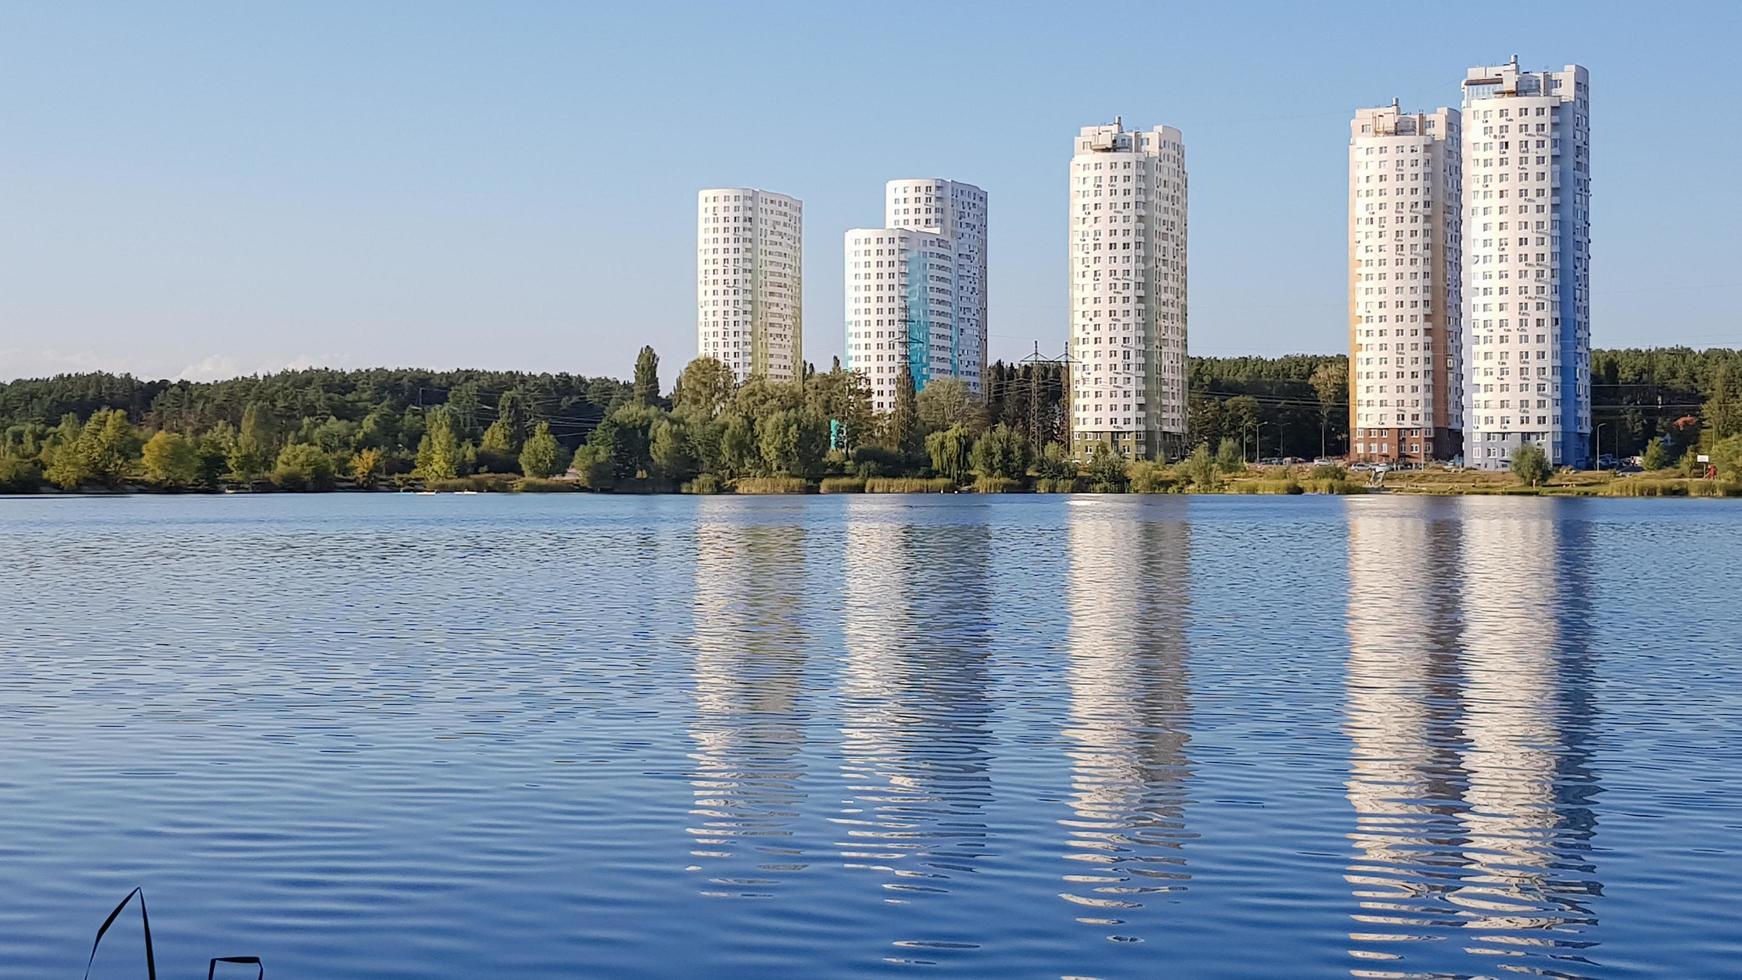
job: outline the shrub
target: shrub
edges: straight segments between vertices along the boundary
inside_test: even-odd
[[[820,482],[819,491],[826,494],[833,493],[864,493],[867,481],[864,477],[849,477],[839,476],[825,478]]]
[[[1510,461],[1511,472],[1527,485],[1534,487],[1546,482],[1552,472],[1547,456],[1539,446],[1531,443],[1525,443],[1514,449]]]
[[[1244,471],[1246,467],[1243,452],[1238,442],[1230,437],[1224,437],[1221,441],[1215,455],[1215,460],[1217,468],[1224,473],[1232,474]]]
[[[1166,465],[1157,462],[1136,462],[1129,467],[1129,488],[1131,492],[1148,494],[1161,493],[1176,493],[1181,491],[1181,482]]]
[[[1340,465],[1332,463],[1322,463],[1314,466],[1310,472],[1309,477],[1314,480],[1347,480],[1349,475],[1347,469]]]
[[[1057,478],[1045,477],[1036,478],[1034,488],[1037,493],[1075,493],[1080,491],[1080,481],[1074,477]]]
[[[551,493],[574,492],[580,489],[577,481],[545,478],[525,477],[514,482],[512,488],[514,492],[529,493]]]
[[[41,486],[42,474],[40,467],[34,461],[8,456],[0,456],[0,492],[6,493],[25,494],[38,492]]]
[[[1188,458],[1179,464],[1179,473],[1181,478],[1199,492],[1213,492],[1218,486],[1218,469],[1216,461],[1206,444],[1199,444]]]
[[[936,493],[949,492],[957,489],[956,484],[948,478],[879,477],[867,479],[865,489],[865,493]]]
[[[1048,442],[1034,465],[1036,474],[1041,478],[1056,483],[1063,481],[1074,481],[1078,474],[1078,467],[1065,446],[1057,442]]]
[[[680,487],[681,492],[686,494],[705,495],[712,495],[722,493],[724,488],[719,478],[712,474],[702,473]]]
[[[810,492],[810,483],[801,477],[791,476],[765,476],[761,477],[741,477],[735,483],[733,488],[735,493],[756,495],[777,494],[801,494]]]
[[[979,476],[972,487],[975,493],[1006,493],[1019,491],[1021,487],[1021,481],[1012,478],[997,476]]]
[[[905,464],[901,453],[885,447],[873,445],[863,445],[854,449],[851,455],[852,470],[860,476],[871,477],[899,471]]]
[[[1092,452],[1087,475],[1093,491],[1100,493],[1125,493],[1129,479],[1127,461],[1108,444],[1102,441],[1096,444]]]
[[[1648,497],[1685,496],[1689,492],[1686,484],[1677,480],[1642,477],[1628,477],[1613,481],[1605,488],[1608,495],[1626,497]]]
[[[273,483],[287,490],[325,490],[331,487],[336,470],[330,457],[316,446],[309,444],[292,444],[279,453],[271,478]]]

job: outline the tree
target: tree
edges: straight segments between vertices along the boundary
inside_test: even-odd
[[[198,470],[198,483],[205,488],[217,488],[229,467],[229,458],[234,449],[237,436],[236,429],[227,421],[221,420],[196,441],[196,455]]]
[[[916,410],[922,429],[928,433],[960,426],[971,436],[976,436],[985,429],[985,406],[971,391],[965,382],[958,378],[946,377],[930,381],[916,397]]]
[[[416,474],[426,481],[452,480],[458,476],[463,467],[465,448],[461,441],[451,412],[444,406],[437,406],[428,413],[426,421],[426,432],[419,446],[416,465]]]
[[[705,356],[694,359],[685,367],[676,380],[672,396],[674,411],[694,414],[705,419],[712,419],[721,413],[731,402],[736,385],[733,373],[724,363],[714,358]]]
[[[1732,481],[1742,479],[1742,433],[1729,437],[1715,444],[1710,451],[1710,459],[1720,477]]]
[[[1663,438],[1659,437],[1651,440],[1647,443],[1642,460],[1642,465],[1644,469],[1653,471],[1665,469],[1671,464],[1672,458],[1671,452]]]
[[[194,485],[201,479],[200,459],[195,444],[179,433],[159,430],[144,444],[141,455],[142,468],[147,479],[160,486],[171,488],[182,488]]]
[[[469,440],[478,437],[479,417],[482,407],[477,381],[468,381],[453,388],[449,393],[447,405],[453,415],[456,427],[462,439]]]
[[[361,489],[373,489],[382,471],[384,459],[381,451],[371,446],[360,450],[350,460],[350,473],[356,486]]]
[[[45,479],[63,489],[76,489],[93,477],[92,469],[80,448],[84,426],[75,414],[68,413],[62,417],[58,426],[47,436],[40,454]]]
[[[649,454],[654,470],[667,480],[678,482],[692,478],[698,471],[698,459],[691,447],[690,428],[682,416],[670,416],[656,420],[650,428],[649,445]]]
[[[517,453],[523,444],[530,427],[531,413],[530,399],[522,389],[517,387],[506,390],[498,399],[497,420],[505,425],[507,432],[507,452]],[[465,439],[462,433],[459,438]]]
[[[656,405],[660,397],[660,388],[658,374],[658,357],[652,346],[644,346],[637,356],[634,368],[633,395],[634,404],[644,407]]]
[[[764,464],[771,473],[808,477],[818,469],[826,448],[826,423],[817,417],[801,411],[781,410],[757,423],[758,442]]]
[[[1035,465],[1037,476],[1043,479],[1054,481],[1072,480],[1078,476],[1078,465],[1071,457],[1068,449],[1060,442],[1048,442],[1043,448]]]
[[[723,476],[737,476],[752,472],[761,466],[761,456],[757,443],[753,424],[748,417],[734,412],[726,414],[719,423],[720,469]]]
[[[964,481],[969,472],[970,456],[973,445],[973,438],[966,427],[958,424],[929,434],[925,440],[925,446],[933,471],[959,484]]]
[[[974,470],[982,476],[1012,479],[1021,479],[1026,476],[1029,463],[1029,443],[1020,432],[1000,423],[989,430],[974,443],[971,459]]]
[[[1711,431],[1714,442],[1719,441],[1742,431],[1742,389],[1742,380],[1733,375],[1728,362],[1720,362],[1714,369],[1709,388],[1711,394],[1701,411]]]
[[[1327,361],[1313,370],[1309,380],[1317,398],[1320,416],[1321,442],[1320,457],[1327,456],[1327,433],[1331,416],[1337,408],[1346,408],[1348,401],[1347,361],[1336,362]]]
[[[526,440],[519,457],[520,468],[527,477],[543,479],[555,476],[564,468],[561,445],[552,434],[548,423],[541,421],[535,425],[532,435]]]
[[[512,427],[509,423],[502,419],[496,419],[484,431],[478,448],[482,451],[511,455],[517,453],[521,447],[516,444]]]
[[[271,481],[282,488],[296,490],[323,490],[331,487],[334,475],[334,466],[330,457],[318,447],[311,444],[298,443],[289,445],[277,455]]]
[[[833,424],[834,447],[849,452],[875,438],[875,418],[869,382],[863,375],[841,368],[837,360],[833,368],[827,373],[813,375],[807,382],[804,391],[806,410]]]
[[[1260,417],[1260,407],[1257,399],[1247,394],[1227,399],[1223,406],[1223,438],[1235,438],[1243,446],[1249,436],[1256,436]],[[1255,445],[1253,455],[1255,460],[1263,455]]]
[[[1195,487],[1203,491],[1213,491],[1218,486],[1218,463],[1206,444],[1200,443],[1189,456],[1179,464],[1183,475]]]
[[[885,443],[891,448],[905,456],[915,456],[920,447],[920,425],[917,409],[917,397],[910,368],[904,366],[897,370],[897,382],[893,409],[885,421]]]
[[[141,442],[125,411],[114,409],[92,413],[81,431],[75,451],[82,459],[91,477],[109,488],[117,487],[126,479],[139,456]]]
[[[261,478],[275,457],[277,440],[276,423],[270,408],[256,401],[249,402],[243,414],[241,426],[228,460],[231,472],[241,481],[252,483]]]
[[[1533,487],[1538,486],[1549,478],[1552,472],[1552,468],[1546,455],[1540,446],[1533,443],[1524,443],[1515,448],[1510,458],[1510,469],[1520,480]]]
[[[1088,467],[1088,476],[1094,492],[1107,493],[1124,492],[1128,481],[1128,469],[1126,460],[1106,442],[1097,442],[1092,450]]]
[[[1233,437],[1223,437],[1215,455],[1215,463],[1219,471],[1230,474],[1244,472],[1246,465],[1243,452],[1239,443]]]

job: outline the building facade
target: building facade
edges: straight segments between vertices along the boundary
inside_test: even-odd
[[[1526,443],[1539,445],[1555,465],[1586,466],[1591,458],[1591,394],[1589,304],[1590,260],[1589,217],[1590,173],[1589,90],[1587,69],[1571,64],[1558,71],[1520,72],[1516,57],[1505,65],[1470,68],[1463,83],[1463,328],[1465,340],[1465,463],[1485,469],[1506,469],[1514,449]]]
[[[1070,269],[1070,420],[1073,452],[1083,456],[1097,443],[1107,443],[1129,459],[1165,458],[1184,448],[1187,403],[1187,176],[1180,130],[1160,125],[1148,131],[1128,131],[1118,122],[1081,128],[1070,168],[1069,257]]]
[[[1351,124],[1349,170],[1350,452],[1354,460],[1417,463],[1451,459],[1462,452],[1461,217],[1461,149],[1459,113],[1443,108],[1425,113],[1402,113],[1395,101],[1391,106],[1358,110]]]
[[[917,392],[935,377],[959,377],[975,394],[981,394],[987,353],[987,194],[980,188],[960,182],[930,178],[892,180],[886,184],[885,227],[848,230],[845,239],[846,366],[869,379],[874,409],[885,412],[893,409],[899,369],[910,371]]]
[[[802,376],[802,202],[789,196],[750,188],[711,188],[698,193],[697,286],[698,356],[714,357],[728,366],[740,382],[755,375],[777,381],[794,381]]]

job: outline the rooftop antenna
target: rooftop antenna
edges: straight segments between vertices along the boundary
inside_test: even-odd
[[[1116,115],[1115,125],[1118,129],[1122,130],[1122,115]]]
[[[1510,61],[1510,65],[1515,68],[1517,67],[1518,63],[1518,54],[1512,54]]]
[[[1400,101],[1398,97],[1394,97],[1392,104],[1394,111],[1400,109]]]

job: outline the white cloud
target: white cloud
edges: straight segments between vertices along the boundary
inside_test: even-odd
[[[68,351],[49,349],[28,350],[21,348],[0,348],[0,380],[54,376],[59,374],[91,372],[107,369],[104,358],[92,350]]]

